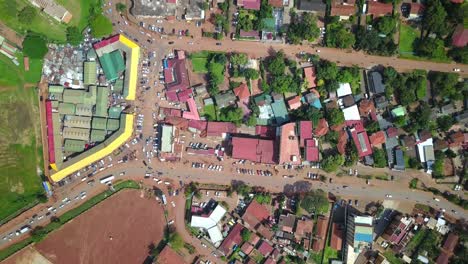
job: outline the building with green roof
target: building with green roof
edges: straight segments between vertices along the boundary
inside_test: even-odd
[[[276,31],[275,19],[273,18],[265,18],[261,21],[262,29],[263,31],[274,32]]]
[[[81,140],[67,139],[64,142],[64,152],[73,153],[77,153],[82,152],[85,150],[86,142]]]
[[[93,85],[90,85],[87,92],[84,95],[83,100],[83,104],[88,105],[94,105],[96,104],[97,96],[97,87]]]
[[[84,99],[85,91],[83,90],[68,89],[64,89],[63,94],[63,102],[65,103],[69,103],[76,104],[83,103]]]
[[[64,119],[64,126],[68,127],[87,128],[91,128],[91,117],[83,116],[70,115],[66,115]]]
[[[95,84],[97,80],[97,65],[96,61],[86,61],[84,62],[83,81],[84,85],[86,85]]]
[[[107,109],[108,109],[109,97],[110,92],[108,87],[103,87],[99,86],[97,90],[97,94],[96,107],[95,116],[106,117],[107,117],[108,114]]]
[[[63,101],[63,93],[53,93],[49,92],[48,97],[49,100],[56,101]]]
[[[120,126],[120,122],[119,119],[107,119],[107,125],[106,127],[107,131],[114,131],[118,130]]]
[[[102,117],[93,117],[92,122],[92,129],[96,129],[105,130],[107,125],[107,119]]]
[[[76,109],[74,104],[70,103],[59,103],[58,110],[59,113],[63,115],[74,115]]]
[[[117,79],[118,79],[120,73],[122,73],[125,69],[125,65],[124,60],[122,56],[122,54],[119,50],[115,50],[112,52],[103,54],[100,58],[99,56],[100,64],[103,69],[106,79],[111,82]]]
[[[274,102],[271,105],[271,106],[274,116],[276,123],[276,125],[280,125],[285,123],[289,121],[289,117],[286,105],[283,99],[279,99],[275,98]]]
[[[64,89],[65,88],[61,85],[49,85],[48,92],[51,93],[63,93]]]
[[[109,118],[113,118],[117,119],[120,118],[121,112],[122,112],[122,108],[121,107],[117,107],[113,106],[115,107],[110,107],[108,112],[109,114]]]
[[[88,141],[90,137],[90,129],[82,128],[78,128],[64,127],[63,130],[63,138],[66,139],[72,139]]]
[[[394,117],[398,117],[405,116],[406,114],[406,108],[404,106],[401,106],[397,107],[391,110],[392,116]]]
[[[93,114],[93,105],[77,104],[76,107],[76,115],[85,116],[92,116]]]
[[[117,79],[113,85],[112,88],[113,88],[113,92],[115,93],[122,94],[122,92],[124,88],[124,80],[122,79]]]
[[[99,142],[104,141],[107,134],[105,130],[101,130],[93,129],[91,130],[90,141],[93,142]]]

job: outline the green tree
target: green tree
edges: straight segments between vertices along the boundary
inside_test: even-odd
[[[444,44],[443,40],[435,38],[427,38],[416,41],[415,46],[415,51],[418,56],[426,57],[431,58],[442,59],[446,57]]]
[[[169,243],[173,249],[177,251],[182,249],[184,246],[184,241],[182,237],[177,233],[172,233],[174,234],[171,234],[169,239]]]
[[[79,45],[82,41],[83,40],[83,36],[77,26],[70,26],[69,28],[68,26],[66,30],[67,42],[70,44],[75,46]]]
[[[48,199],[46,195],[45,194],[41,192],[41,193],[36,194],[36,196],[37,200],[41,203],[47,203]]]
[[[349,29],[345,28],[344,24],[341,22],[337,22],[335,23],[331,23],[327,25],[327,29],[326,46],[330,47],[334,47],[344,49],[352,47],[355,43],[356,40],[354,34]]]
[[[345,148],[345,156],[344,166],[348,167],[356,165],[359,159],[359,155],[358,154],[357,149],[353,142],[349,141],[348,141]]]
[[[107,36],[111,34],[113,30],[112,22],[106,17],[102,14],[98,14],[91,20],[90,24],[91,32],[94,37],[99,38]]]
[[[259,72],[254,69],[248,68],[250,69],[245,69],[243,72],[244,77],[249,80],[255,80],[259,78]]]
[[[443,98],[448,98],[453,99],[460,98],[462,89],[457,89],[459,75],[455,73],[430,72],[429,77],[431,83],[432,91],[435,95],[440,96]]]
[[[368,133],[372,133],[371,134],[376,132],[380,130],[380,127],[378,122],[377,121],[373,121],[368,124],[367,124],[365,128]]]
[[[300,207],[301,207],[305,210],[310,213],[320,214],[325,213],[328,211],[329,203],[325,193],[321,190],[317,190],[315,191],[311,191],[305,195],[303,199],[300,202]]]
[[[22,10],[18,12],[17,16],[20,23],[27,25],[27,24],[31,24],[37,14],[37,11],[35,7],[27,5]]]
[[[117,3],[116,6],[117,11],[121,12],[121,13],[126,11],[127,8],[125,4],[121,3]]]
[[[326,113],[327,120],[330,126],[341,124],[345,121],[343,112],[340,109],[336,108],[331,108],[333,109],[328,109]]]
[[[422,19],[423,32],[424,30],[426,39],[429,34],[432,33],[439,34],[437,35],[442,36],[446,34],[448,30],[447,29],[446,21],[447,13],[440,0],[427,1],[424,11]]]
[[[244,53],[235,53],[230,56],[230,61],[233,66],[239,66],[246,65],[248,62],[248,56]]]
[[[455,121],[453,117],[448,115],[444,115],[446,116],[441,116],[437,118],[437,124],[438,128],[442,131],[447,131],[451,128]]]
[[[375,24],[376,29],[381,33],[385,35],[390,35],[388,34],[393,33],[396,28],[396,26],[397,22],[395,18],[390,16],[382,16],[384,17],[380,17]]]
[[[414,178],[410,181],[409,186],[409,188],[412,189],[417,189],[418,181],[420,181],[416,178]]]
[[[289,75],[284,75],[280,76],[274,77],[270,84],[271,90],[277,93],[293,92],[293,90],[291,90],[293,87],[293,77]]]
[[[286,68],[285,61],[285,56],[283,51],[278,51],[274,56],[269,59],[267,66],[267,70],[274,76],[279,76],[284,75],[284,72]]]
[[[318,64],[317,68],[317,72],[316,75],[318,79],[329,80],[334,80],[337,78],[339,70],[336,64],[336,63],[325,60],[323,60]]]
[[[224,108],[223,107],[220,111],[219,118],[220,121],[228,122],[232,122],[236,124],[237,126],[241,125],[243,118],[243,112],[241,108],[238,108],[233,106],[229,106]]]
[[[452,48],[448,53],[448,54],[451,58],[457,62],[461,63],[468,64],[468,46],[467,46],[460,48],[456,47]]]
[[[247,228],[243,228],[245,229],[242,229],[241,233],[242,241],[246,242],[250,240],[251,238],[252,232],[250,232]]]
[[[42,59],[48,51],[47,44],[44,38],[40,36],[33,33],[29,32],[27,36],[24,38],[23,43],[23,53],[33,59]]]
[[[32,238],[35,243],[39,242],[44,239],[47,234],[47,231],[43,228],[45,227],[40,226],[36,226],[30,233]]]
[[[427,102],[422,101],[418,107],[414,112],[411,112],[411,117],[412,123],[411,127],[414,131],[415,128],[416,130],[421,129],[427,128],[430,121],[431,114],[432,112],[430,107]]]
[[[343,156],[339,154],[334,154],[336,155],[329,155],[324,158],[321,163],[321,166],[324,171],[329,172],[333,172],[337,170],[338,168],[344,164],[344,158]]]
[[[297,13],[293,12],[291,15],[291,22],[288,28],[287,35],[289,41],[294,44],[299,44],[302,40],[306,40],[310,42],[314,41],[315,39],[319,37],[320,31],[317,26],[317,19],[315,15],[311,13],[306,12],[302,13],[301,18]]]
[[[251,114],[248,118],[246,124],[247,126],[251,127],[256,126],[257,120],[256,121],[256,116]]]
[[[377,148],[373,148],[373,154],[374,162],[374,166],[379,168],[383,168],[387,165],[387,161],[385,151],[382,149]]]
[[[10,1],[4,0],[6,1],[0,1],[0,14],[4,15],[3,16],[11,18],[16,17],[17,13],[17,5],[16,1]]]
[[[415,158],[414,157],[410,157],[408,163],[409,167],[413,169],[419,169],[421,167],[421,163]]]

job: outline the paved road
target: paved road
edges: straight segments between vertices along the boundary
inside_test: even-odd
[[[283,49],[287,55],[294,56],[301,51],[317,53],[316,48],[304,46],[276,45],[272,46],[263,43],[247,42],[234,42],[228,39],[221,41],[206,39],[193,39],[185,38],[179,39],[172,37],[166,40],[160,40],[157,34],[144,30],[144,34],[140,33],[141,29],[133,24],[125,25],[122,19],[114,10],[111,17],[116,26],[116,31],[121,30],[132,38],[137,38],[141,46],[146,46],[143,50],[143,56],[146,56],[146,50],[156,51],[157,57],[153,60],[158,63],[170,49],[182,49],[190,51],[209,50],[244,52],[256,57],[265,56],[274,50]],[[364,186],[360,180],[346,188],[337,179],[334,184],[312,182],[310,188],[319,189],[339,195],[374,200],[382,200],[387,199],[422,203],[438,208],[445,208],[450,215],[452,209],[458,212],[457,217],[468,218],[467,212],[443,199],[439,202],[434,201],[430,193],[408,190],[393,182],[376,183],[370,186]],[[248,184],[262,186],[274,192],[279,192],[293,187],[308,185],[297,181],[303,181],[301,177],[297,176],[291,179],[285,179],[278,175],[272,178],[267,178],[260,176],[246,176],[228,172],[212,172],[176,167],[172,164],[154,162],[152,166],[163,173],[167,177],[174,180],[195,181],[207,183],[227,184],[234,180],[241,180]],[[335,49],[319,48],[321,57],[334,61],[341,65],[356,65],[367,68],[379,64],[392,66],[401,71],[416,69],[436,70],[450,72],[455,68],[461,68],[461,75],[468,75],[468,66],[462,65],[426,62],[366,55],[358,52],[349,52]],[[72,199],[83,191],[87,191],[87,198],[83,200],[74,200],[63,208],[58,210],[58,214],[77,205],[94,194],[98,193],[107,187],[99,185],[92,187],[78,179],[73,183],[56,189],[57,200],[48,202],[47,206],[59,207],[63,198],[68,197]],[[145,117],[144,128],[142,132],[145,138],[152,136],[152,114],[157,111],[159,101],[155,94],[163,89],[160,84],[157,88],[147,93],[139,93],[141,100],[134,103],[141,109],[138,113],[143,113]],[[22,226],[29,223],[32,215],[36,214],[40,216],[46,213],[46,205],[39,205],[10,222],[0,227],[0,247],[6,246],[11,241],[1,239],[6,235],[17,230]],[[127,171],[125,178],[141,180],[146,170],[140,160],[118,165],[94,176],[98,179],[110,173],[117,175],[122,171]],[[179,227],[180,216],[183,211],[183,206],[179,206],[176,215]],[[33,222],[32,226],[47,223],[45,216],[42,220]],[[194,244],[200,252],[207,253],[207,249],[203,249],[199,244]],[[147,43],[148,35],[155,39],[153,44]],[[157,74],[152,74],[150,85],[157,79]],[[142,145],[138,143],[133,149],[141,149]],[[22,237],[13,236],[12,242]],[[386,198],[385,194],[391,194],[393,198]],[[167,41],[174,41],[174,45],[169,45]],[[194,41],[194,45],[187,45],[189,41]],[[158,68],[160,64],[155,64],[154,69]],[[182,231],[186,239],[187,232]],[[221,47],[215,44],[221,42]],[[424,180],[430,184],[431,180]],[[350,181],[356,181],[349,177]]]

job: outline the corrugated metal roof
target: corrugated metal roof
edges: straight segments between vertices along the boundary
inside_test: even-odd
[[[105,130],[101,130],[93,129],[91,130],[90,141],[93,142],[100,142],[104,140],[106,135],[107,134]]]
[[[84,151],[86,143],[85,141],[80,140],[66,139],[64,145],[64,151],[67,152],[80,152]]]
[[[122,108],[120,107],[110,107],[108,111],[109,117],[110,118],[114,118],[118,119],[120,117],[122,110]]]
[[[81,116],[70,115],[66,115],[64,119],[64,126],[68,127],[87,128],[91,128],[91,117]]]
[[[162,128],[161,151],[164,152],[172,152],[173,148],[173,127],[171,126],[165,125],[164,124]]]
[[[84,69],[83,74],[84,74],[83,78],[83,82],[85,85],[94,84],[96,83],[97,79],[97,70],[96,72],[97,66],[96,61],[87,61],[85,62],[84,63]]]
[[[107,123],[106,128],[108,131],[113,131],[118,130],[120,125],[120,121],[117,119],[107,119]]]
[[[96,110],[95,114],[96,116],[107,117],[108,113],[107,112],[108,106],[108,102],[109,92],[110,92],[108,87],[98,87],[97,90]]]
[[[107,122],[106,118],[98,117],[93,117],[92,122],[92,129],[98,129],[105,130],[106,128]]]
[[[65,127],[63,130],[63,138],[66,139],[72,139],[88,141],[89,139],[90,134],[90,130],[89,129],[81,128],[73,128]]]
[[[75,109],[76,111],[75,105],[71,103],[60,103],[58,107],[59,114],[68,115],[66,114],[71,115],[75,114]]]
[[[60,85],[50,85],[48,89],[49,93],[63,93],[64,89],[64,87]]]
[[[99,59],[105,75],[107,80],[110,81],[116,80],[119,76],[119,73],[125,70],[125,65],[121,52],[118,50],[111,51],[113,52],[103,54]]]

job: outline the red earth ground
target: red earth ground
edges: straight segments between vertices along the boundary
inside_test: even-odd
[[[120,193],[99,204],[86,213],[76,218],[59,230],[49,235],[47,239],[34,246],[39,252],[53,263],[97,263],[101,264],[110,263],[143,263],[149,252],[149,247],[153,242],[156,246],[162,238],[164,225],[164,212],[162,208],[154,199],[143,198],[142,191],[125,190]]]

